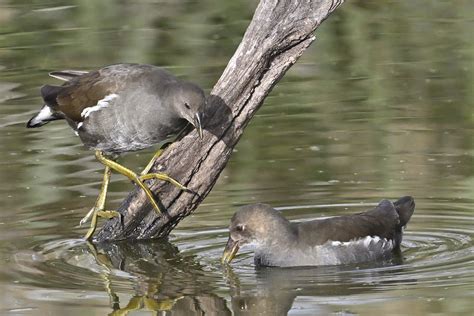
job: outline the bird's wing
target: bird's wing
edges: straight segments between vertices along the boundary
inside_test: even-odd
[[[300,223],[298,225],[299,234],[306,244],[315,245],[320,245],[330,240],[345,242],[369,236],[378,236],[382,238],[392,239],[400,222],[398,214],[393,203],[387,200],[382,200],[375,208],[362,213],[351,215],[335,217],[326,219]]]
[[[117,95],[125,84],[123,80],[112,81],[108,78],[101,75],[100,71],[93,71],[75,77],[65,82],[62,86],[46,85],[41,88],[41,93],[45,103],[52,107],[56,111],[60,111],[69,119],[76,122],[82,122],[84,118],[83,114],[85,109],[101,105],[100,101],[106,101],[108,105],[112,104],[112,100],[111,96]]]
[[[60,71],[54,71],[49,73],[49,76],[64,81],[69,81],[79,76],[80,76],[84,75],[88,73],[88,71],[72,70],[64,70]]]

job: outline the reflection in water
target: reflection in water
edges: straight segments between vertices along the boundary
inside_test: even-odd
[[[29,133],[23,126],[41,103],[38,90],[45,81],[46,72],[56,69],[87,69],[118,62],[136,62],[160,65],[210,91],[239,42],[257,3],[247,0],[226,1],[76,1],[72,7],[70,0],[0,0],[0,246],[0,314],[66,315],[104,315],[120,308],[170,303],[159,307],[188,315],[201,310],[242,313],[246,310],[278,311],[309,315],[347,311],[364,315],[473,314],[471,277],[474,273],[474,179],[472,29],[472,1],[370,1],[347,1],[317,32],[318,39],[272,91],[242,137],[216,186],[199,209],[175,228],[169,241],[180,250],[168,244],[98,245],[95,258],[85,242],[75,239],[86,231],[75,226],[94,202],[100,185],[100,166],[80,144],[67,126],[51,123],[50,129]],[[409,193],[418,199],[417,211],[405,234],[402,246],[403,261],[380,266],[331,268],[308,271],[255,271],[251,253],[241,253],[232,265],[233,279],[218,262],[224,248],[229,221],[238,206],[262,201],[280,208],[289,219],[302,220],[353,213],[364,209],[349,203],[376,202],[382,197],[395,198]],[[131,188],[118,177],[111,177],[110,207],[118,204]],[[146,164],[152,152],[125,155],[122,162],[134,169]]]
[[[110,304],[113,311],[110,315],[125,315],[133,310],[168,311],[178,315],[186,315],[193,313],[212,315],[217,314],[231,314],[224,299],[212,294],[213,290],[208,273],[197,261],[195,256],[183,256],[176,247],[166,241],[154,241],[152,242],[127,242],[94,244],[87,243],[90,253],[103,269],[100,275],[103,280],[105,289],[110,299]],[[378,289],[378,280],[386,279],[392,270],[379,269],[403,263],[399,253],[392,261],[360,266],[304,268],[257,268],[255,286],[250,289],[242,289],[239,275],[228,265],[222,267],[226,279],[231,292],[231,307],[234,315],[284,315],[290,310],[296,297],[309,295],[324,296],[339,296],[358,295]],[[114,290],[112,279],[118,271],[126,273],[134,277],[135,294],[122,301]],[[363,275],[364,281],[362,287],[350,287],[358,273]],[[216,271],[214,277],[219,277]]]
[[[292,308],[294,301],[297,297],[314,296],[318,297],[321,304],[326,303],[326,299],[343,301],[352,296],[359,296],[378,290],[384,283],[396,286],[397,281],[391,280],[390,274],[403,272],[403,268],[396,267],[404,262],[400,252],[397,252],[392,260],[361,265],[305,267],[294,268],[258,267],[256,273],[256,288],[241,290],[238,277],[229,266],[226,272],[228,282],[232,290],[232,309],[236,315],[284,315]],[[353,285],[360,282],[360,286]]]
[[[232,266],[221,266],[219,261],[225,241],[226,230],[218,229],[204,232],[174,236],[172,243],[162,240],[143,242],[126,242],[91,244],[78,240],[56,240],[36,245],[32,251],[21,251],[14,254],[14,264],[5,269],[11,273],[21,273],[22,283],[37,287],[47,284],[52,290],[61,288],[63,292],[83,291],[104,293],[109,302],[107,313],[124,314],[134,310],[168,311],[173,314],[184,315],[199,313],[214,314],[247,314],[278,315],[290,310],[318,311],[322,314],[353,308],[353,303],[357,306],[371,305],[375,301],[390,301],[387,293],[394,295],[416,295],[418,288],[425,289],[427,284],[433,287],[458,288],[472,272],[464,263],[474,260],[474,247],[471,236],[472,218],[434,214],[423,219],[429,225],[440,226],[435,223],[454,223],[442,230],[420,231],[411,226],[404,239],[401,253],[396,253],[391,260],[355,265],[300,268],[255,268],[251,252],[244,252],[239,255]],[[41,294],[34,290],[29,295],[41,301]],[[463,229],[453,233],[450,227],[464,225]],[[47,297],[61,295],[52,291]],[[63,297],[64,302],[70,302],[71,298]]]
[[[193,256],[183,257],[175,246],[165,241],[151,241],[149,242],[138,242],[102,243],[97,245],[87,242],[90,252],[94,257],[98,264],[104,268],[101,274],[105,288],[109,296],[113,312],[109,315],[125,315],[134,310],[163,311],[171,311],[177,315],[187,315],[194,313],[211,315],[220,314],[228,310],[224,299],[212,294],[212,286],[202,278],[198,277],[207,274]],[[123,271],[136,277],[134,283],[135,295],[131,296],[128,302],[120,302],[119,296],[114,292],[111,276],[115,270]]]

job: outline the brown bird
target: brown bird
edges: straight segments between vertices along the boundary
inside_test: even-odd
[[[292,223],[282,216],[280,212],[265,204],[256,204],[242,207],[233,215],[229,229],[230,235],[222,259],[222,263],[230,263],[242,246],[251,245],[255,248],[254,260],[256,265],[289,267],[294,266],[334,265],[366,262],[389,257],[394,249],[398,249],[402,240],[403,230],[414,212],[415,205],[413,197],[406,196],[393,203],[388,200],[383,200],[373,209],[357,214],[296,223]]]
[[[160,209],[150,189],[145,185],[144,181],[155,178],[172,183],[181,189],[188,189],[164,173],[148,173],[161,150],[157,152],[148,165],[140,175],[114,161],[122,153],[144,149],[156,145],[162,145],[171,142],[188,129],[190,123],[198,130],[198,135],[202,138],[201,116],[205,106],[206,100],[203,90],[194,84],[181,80],[159,67],[141,64],[115,64],[90,72],[68,70],[49,73],[53,77],[66,82],[60,86],[46,85],[42,87],[41,94],[45,103],[41,110],[28,121],[27,127],[31,128],[40,127],[54,120],[65,119],[88,149],[95,150],[95,156],[105,167],[101,191],[94,207],[81,221],[81,225],[92,217],[91,226],[85,237],[90,240],[96,228],[98,216],[109,218],[119,215],[116,211],[105,211],[105,200],[110,176],[112,170],[126,176],[144,190],[155,210],[159,213]]]

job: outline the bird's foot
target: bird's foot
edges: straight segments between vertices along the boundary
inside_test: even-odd
[[[102,210],[97,212],[97,215],[102,218],[111,219],[117,217],[122,217],[122,214],[117,211],[111,210]]]
[[[112,160],[104,156],[104,154],[100,151],[96,151],[96,158],[103,164],[107,167],[125,176],[140,187],[143,191],[144,190],[147,196],[157,213],[162,213],[158,203],[156,202],[153,194],[149,188],[143,182],[137,174],[131,170]],[[143,176],[146,177],[147,175]]]
[[[94,214],[94,212],[96,212],[98,217],[109,219],[111,219],[115,217],[122,217],[122,214],[117,211],[111,210],[96,209],[96,207],[93,207],[81,220],[79,224],[79,226],[81,226],[90,220],[90,219]]]
[[[88,222],[91,218],[93,215],[95,211],[95,207],[94,207],[80,220],[79,225],[80,226],[81,226]]]
[[[142,176],[143,176],[149,173],[155,162],[162,154],[164,150],[164,148],[162,148],[157,151],[147,165],[142,171],[140,174]]]
[[[143,175],[139,176],[140,181],[144,181],[152,179],[156,179],[168,182],[172,184],[178,188],[184,191],[190,191],[187,187],[178,182],[178,181],[163,173],[148,173]]]
[[[99,217],[107,219],[111,219],[117,217],[119,218],[120,223],[123,228],[124,224],[124,219],[123,215],[119,212],[114,210],[101,210],[103,211],[99,211],[97,214]]]
[[[89,220],[91,217],[91,222],[90,227],[85,236],[85,240],[90,240],[92,237],[97,227],[98,217],[109,219],[116,218],[114,217],[119,217],[120,222],[123,227],[123,215],[117,211],[111,210],[106,210],[95,207],[93,207],[89,213],[81,220],[80,224],[82,224]]]
[[[103,164],[108,168],[117,172],[125,176],[141,188],[146,194],[150,202],[158,215],[162,213],[162,207],[155,198],[153,193],[148,186],[144,182],[147,180],[156,179],[168,182],[174,185],[178,188],[187,192],[193,192],[180,183],[166,174],[158,172],[139,175],[127,168],[112,160],[105,157],[103,153],[99,151],[96,151],[96,158]],[[155,156],[159,157],[159,151]],[[145,171],[149,170],[148,166]]]
[[[157,172],[158,173],[150,173],[143,175],[139,176],[140,181],[144,182],[144,181],[152,179],[156,179],[164,181],[170,183],[179,189],[188,193],[194,194],[195,195],[200,196],[198,193],[188,188],[176,180],[166,174]]]

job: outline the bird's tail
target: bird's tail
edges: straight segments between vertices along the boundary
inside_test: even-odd
[[[406,196],[402,197],[394,203],[394,205],[399,216],[400,222],[400,227],[404,227],[409,221],[414,212],[415,208],[415,202],[413,197],[409,196]]]

